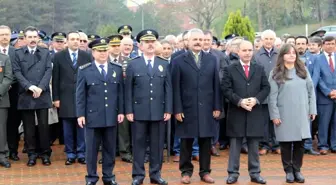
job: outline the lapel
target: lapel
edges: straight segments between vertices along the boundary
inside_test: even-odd
[[[36,49],[33,55],[30,54],[29,51],[28,47],[26,45],[26,53],[28,57],[28,70],[32,68],[35,64],[39,62],[39,58],[41,58],[36,55],[40,55],[39,52],[40,52],[38,47],[36,47]]]
[[[64,54],[66,63],[69,65],[72,70],[74,70],[77,68],[73,66],[73,64],[72,60],[70,56],[71,55],[68,49],[66,49],[65,51],[64,49]],[[77,61],[77,65],[75,66],[78,66],[78,58]]]
[[[329,61],[328,57],[326,56],[324,52],[320,55],[322,55],[323,59],[324,60],[326,65],[325,65],[328,72],[332,74],[333,74],[333,73],[330,68]],[[335,72],[336,70],[334,70],[334,74]],[[335,66],[334,67],[335,69]]]
[[[202,71],[206,69],[206,67],[209,63],[207,57],[208,59],[208,55],[210,55],[210,53],[208,54],[202,51],[200,55],[200,66],[201,64],[200,70]],[[215,61],[216,63],[218,62],[216,61]],[[214,54],[213,56],[215,56]]]
[[[187,52],[186,52],[184,57],[184,61],[187,63],[193,68],[197,71],[199,71],[199,68],[197,66],[193,56],[192,55],[190,51],[189,51]]]
[[[146,62],[143,56],[140,57],[141,60],[139,61],[140,69],[146,73],[147,73],[148,77],[149,76],[151,75],[148,73],[147,65],[146,67]]]
[[[153,72],[153,76],[155,76],[155,75],[158,71],[159,66],[158,68],[159,65],[158,62],[159,59],[156,57],[154,57],[154,61],[153,65],[154,63],[152,71]]]
[[[250,65],[249,70],[249,74],[248,81],[250,81],[255,72],[255,64],[251,62]]]
[[[105,80],[97,67],[94,61],[92,64],[91,72],[92,71],[97,78],[98,79],[104,82],[105,82]]]
[[[107,79],[108,82],[110,79],[114,79],[112,80],[110,81],[116,81],[114,80],[116,77],[113,77],[113,75],[115,72],[112,64],[109,62],[111,62],[109,59],[108,64]]]
[[[238,63],[235,63],[235,66],[236,68],[246,81],[248,80],[246,76],[242,66],[241,66],[240,62],[236,62]]]

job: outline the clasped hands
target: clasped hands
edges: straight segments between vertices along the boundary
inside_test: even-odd
[[[241,107],[246,110],[248,111],[252,111],[252,109],[257,103],[256,98],[250,97],[252,98],[246,98],[241,100],[240,104],[240,108]]]
[[[331,99],[336,99],[336,90],[333,89],[330,93],[329,96]]]
[[[32,93],[33,91],[33,97],[35,98],[39,98],[42,92],[42,89],[34,85],[33,85],[29,87],[29,89]]]

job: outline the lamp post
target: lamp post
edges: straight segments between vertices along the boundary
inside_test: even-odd
[[[137,6],[141,8],[142,25],[142,30],[144,30],[144,10],[143,6],[138,3],[134,0],[129,0],[132,2],[136,4],[137,5],[139,5]]]

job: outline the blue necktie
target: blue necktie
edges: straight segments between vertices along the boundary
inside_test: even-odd
[[[75,67],[77,63],[77,57],[76,53],[72,53],[73,59],[73,67]]]
[[[152,69],[151,60],[148,60],[147,62],[148,72],[150,75],[151,77],[152,75]]]
[[[107,73],[106,72],[104,69],[104,65],[100,65],[99,67],[101,68],[101,73],[104,79],[106,80]]]

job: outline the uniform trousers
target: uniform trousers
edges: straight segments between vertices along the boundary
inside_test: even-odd
[[[7,129],[6,130],[7,125],[7,119],[8,109],[6,108],[0,108],[0,162],[5,159],[7,151],[7,133],[6,135]]]

